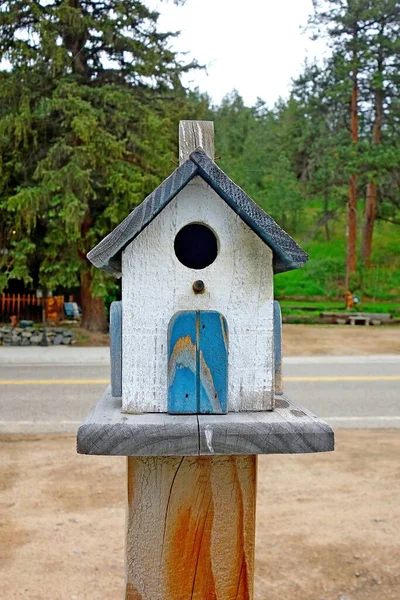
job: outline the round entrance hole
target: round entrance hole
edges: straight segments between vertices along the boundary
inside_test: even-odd
[[[183,227],[176,235],[174,245],[175,253],[179,261],[186,267],[199,270],[205,268],[214,262],[218,253],[218,249],[217,238],[210,228],[200,223],[193,223]]]

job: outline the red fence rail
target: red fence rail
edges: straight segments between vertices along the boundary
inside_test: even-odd
[[[11,316],[16,316],[18,320],[25,319],[32,320],[38,322],[42,320],[42,314],[43,298],[37,298],[35,294],[10,294],[2,293],[0,301],[0,321],[8,323]],[[56,320],[64,316],[64,295],[46,298],[46,318],[50,320]]]

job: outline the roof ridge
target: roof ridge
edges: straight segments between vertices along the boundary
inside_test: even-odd
[[[139,234],[196,175],[200,176],[230,207],[273,251],[273,264],[274,274],[298,268],[304,265],[308,259],[307,253],[257,204],[217,166],[202,148],[197,148],[184,163],[174,170],[172,174],[166,179],[109,234],[88,253],[87,257],[96,266],[118,277],[121,276],[121,254],[124,248]]]
[[[294,241],[292,237],[279,226],[274,219],[249,197],[243,189],[230,179],[227,175],[200,147],[190,154],[190,159],[199,169],[198,173],[227,203],[242,219],[274,251],[274,272],[278,273],[298,268],[304,265],[308,259],[308,254]]]

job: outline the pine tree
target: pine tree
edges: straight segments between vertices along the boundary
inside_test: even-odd
[[[359,123],[359,81],[365,47],[362,35],[363,25],[363,19],[366,9],[364,0],[313,0],[315,15],[310,20],[310,24],[317,28],[322,26],[328,35],[334,52],[343,58],[343,65],[347,68],[349,80],[351,81],[351,91],[349,88],[350,124],[351,137],[354,147],[354,156],[358,151]],[[349,189],[347,230],[346,288],[349,288],[351,275],[356,272],[357,204],[357,172],[355,168],[349,178]]]
[[[366,190],[365,216],[361,249],[361,259],[367,264],[371,256],[373,228],[377,214],[378,190],[383,189],[386,179],[392,179],[399,161],[393,146],[393,137],[388,128],[384,129],[385,120],[393,123],[394,102],[398,88],[400,8],[398,0],[314,0],[315,14],[309,21],[316,29],[316,35],[326,34],[330,40],[333,53],[332,61],[337,63],[337,79],[339,84],[328,88],[328,96],[336,95],[338,91],[344,103],[348,104],[350,111],[350,132],[354,151],[347,156],[346,167],[351,168],[348,207],[346,287],[348,287],[352,274],[356,271],[357,195],[361,189]],[[383,205],[387,199],[382,198]]]
[[[82,0],[37,0],[33,2],[6,0],[0,10],[0,47],[3,68],[0,72],[0,204],[1,288],[13,277],[54,290],[58,287],[74,288],[80,285],[85,327],[94,330],[105,329],[104,297],[112,282],[100,272],[91,268],[85,254],[103,237],[171,171],[171,156],[176,156],[176,122],[188,101],[180,82],[180,74],[195,65],[182,65],[169,47],[172,33],[160,33],[157,28],[158,13],[150,10],[140,0],[104,0],[97,2]]]
[[[391,146],[390,135],[386,130],[384,134],[385,123],[388,119],[393,99],[397,97],[398,91],[398,75],[400,68],[400,3],[396,0],[375,0],[368,12],[368,28],[366,35],[368,40],[367,75],[364,83],[366,100],[371,104],[371,112],[374,116],[371,120],[369,172],[366,194],[365,213],[361,249],[361,258],[365,264],[369,264],[371,256],[374,225],[377,214],[378,186],[384,179],[384,171],[389,166],[387,162],[387,145]],[[385,163],[385,169],[381,168],[382,158]]]

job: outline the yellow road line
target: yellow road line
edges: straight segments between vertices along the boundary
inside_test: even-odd
[[[303,377],[288,377],[284,378],[284,381],[295,382],[325,382],[348,381],[400,381],[400,376],[314,376],[307,376]]]
[[[19,380],[0,380],[0,385],[66,385],[73,384],[71,385],[90,384],[107,384],[111,382],[107,379],[23,379]]]
[[[400,381],[400,376],[392,376],[311,376],[287,377],[283,381],[290,382],[342,382],[373,381]],[[0,385],[76,385],[99,384],[108,384],[111,382],[107,379],[22,379],[18,380],[14,379],[8,380],[0,380]]]

